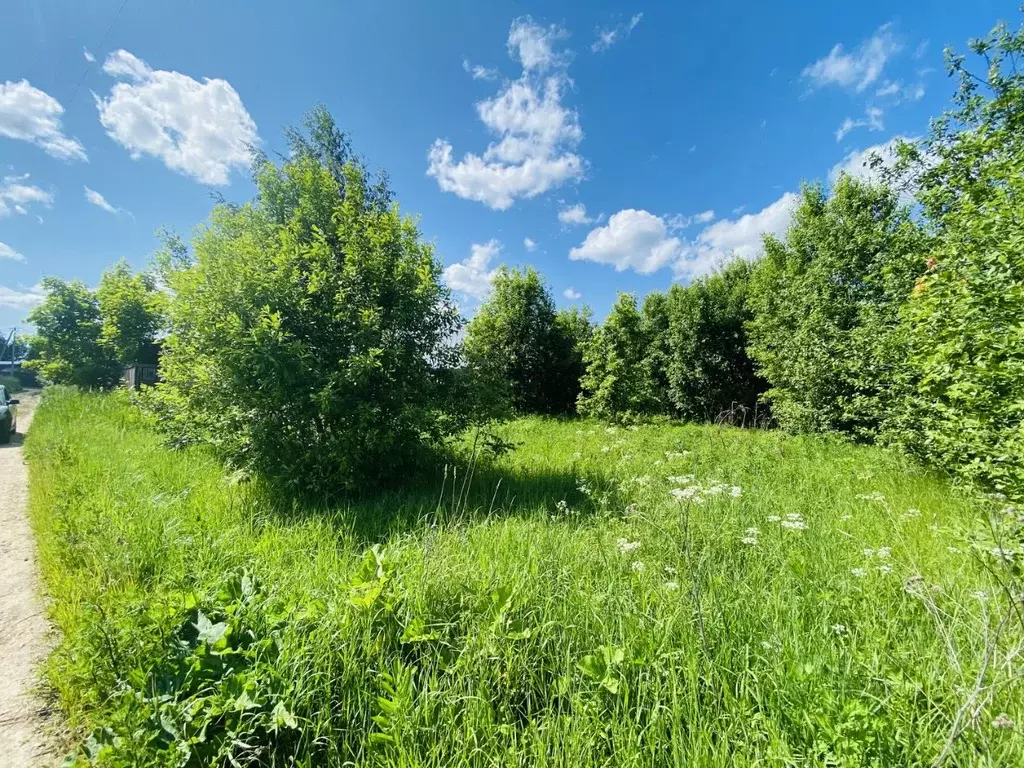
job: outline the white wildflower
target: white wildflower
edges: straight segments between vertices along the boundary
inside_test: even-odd
[[[878,502],[885,502],[885,497],[879,492],[875,491],[870,493],[864,494],[860,494],[856,497],[862,500]]]
[[[858,568],[851,569],[851,574],[858,578],[862,578],[867,575],[867,571],[863,568]]]
[[[637,551],[641,546],[641,541],[629,541],[627,538],[621,537],[616,540],[617,548],[621,554],[627,554]]]
[[[847,630],[846,626],[841,623],[837,623],[832,626],[832,630],[836,635],[840,635],[845,634]]]
[[[840,517],[841,522],[842,521],[848,521],[852,519],[852,515],[850,514],[845,514]]]
[[[902,515],[907,518],[915,518],[921,516],[921,511],[916,508],[910,508]]]
[[[677,569],[670,565],[664,566],[664,571],[667,575],[671,576],[675,576],[677,573]]]
[[[732,486],[730,490],[730,495],[735,498],[736,497],[740,497],[742,494],[742,488],[739,486]]]
[[[1005,562],[1012,562],[1017,554],[1014,549],[1005,549],[1002,547],[997,546],[989,550],[990,554],[997,559],[1001,559]]]
[[[886,565],[881,565],[878,569],[881,574],[886,575],[892,572],[892,566]]]
[[[741,538],[741,542],[747,545],[752,546],[758,545],[759,541],[756,535],[749,535]]]
[[[863,555],[867,558],[873,557],[875,553],[874,549],[866,548],[862,550]]]
[[[671,483],[682,486],[689,485],[695,480],[695,476],[691,474],[690,475],[672,476],[668,476],[667,480]]]
[[[1014,721],[1005,713],[1000,713],[991,723],[992,727],[998,729],[1013,729],[1015,725]]]
[[[601,452],[606,453],[610,451],[610,447],[606,445],[601,447]]]
[[[679,588],[679,583],[675,581],[669,581],[664,583],[664,589],[668,591],[677,591]]]
[[[989,596],[988,592],[985,590],[977,590],[972,593],[972,597],[977,600],[982,601],[988,600]]]
[[[639,561],[633,561],[631,564],[631,568],[634,572],[639,574],[644,572],[646,570],[646,566],[643,562]]]
[[[780,522],[782,518],[776,515],[770,515],[766,518],[768,522]]]

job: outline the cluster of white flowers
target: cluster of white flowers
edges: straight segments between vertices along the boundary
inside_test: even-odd
[[[627,430],[632,431],[636,431],[640,428],[636,425],[630,425],[626,427]]]
[[[601,447],[601,452],[605,453],[610,452],[611,448],[610,446],[606,445]]]
[[[610,426],[605,429],[606,434],[612,435],[616,434],[618,430],[618,428],[614,426]]]
[[[677,591],[679,588],[679,583],[676,581],[666,581],[663,588],[667,591]]]
[[[664,455],[666,461],[673,461],[681,459],[686,457],[690,455],[690,451],[684,450],[682,451],[665,451]]]
[[[916,508],[909,508],[906,512],[902,514],[902,517],[907,519],[912,518],[917,518],[921,516],[921,511]]]
[[[557,515],[552,515],[552,520],[559,516],[562,517],[574,517],[578,515],[578,511],[569,506],[569,505],[565,500],[561,500],[556,503],[556,509]]]
[[[1015,725],[1014,721],[1005,713],[1000,713],[992,722],[992,727],[998,729],[1013,729]]]
[[[677,569],[670,565],[664,566],[664,571],[668,576],[673,577],[677,575]]]
[[[868,548],[862,550],[865,557],[868,558],[876,557],[883,560],[888,559],[891,555],[891,547],[881,547],[876,550]]]
[[[643,562],[639,561],[633,561],[631,564],[631,568],[634,572],[638,574],[642,573],[646,570],[646,566]]]
[[[1010,548],[1005,548],[1001,546],[997,546],[988,550],[989,554],[993,557],[1004,562],[1011,563],[1014,561],[1018,553],[1017,550]]]
[[[670,490],[670,494],[679,501],[691,501],[695,503],[704,503],[704,498],[699,495],[700,487],[695,485],[682,488],[674,488]]]
[[[859,567],[851,569],[851,574],[858,578],[864,578],[867,574],[866,569]]]
[[[784,518],[777,515],[770,515],[766,517],[767,522],[772,523],[778,523],[784,529],[794,531],[799,531],[807,528],[807,524],[800,513],[787,513]]]
[[[884,562],[877,564],[877,571],[883,575],[887,575],[893,571],[892,566],[887,563],[891,555],[891,547],[881,547],[876,549],[870,548],[866,548],[862,550],[863,556],[868,560],[879,560]],[[867,574],[864,568],[853,569],[854,575],[861,577]]]
[[[846,634],[847,630],[846,626],[841,623],[837,623],[831,626],[833,631],[836,635],[841,635]]]
[[[582,458],[582,454],[580,451],[576,451],[572,456],[573,460],[578,460]]]
[[[745,535],[740,539],[742,543],[753,547],[759,543],[758,537],[760,533],[760,529],[756,527],[748,527],[745,532]]]
[[[879,502],[880,503],[885,501],[884,495],[879,492],[875,491],[870,493],[864,494],[859,494],[856,498],[867,501]]]
[[[669,482],[681,487],[677,487],[670,490],[671,495],[680,501],[691,501],[695,503],[703,503],[707,497],[723,494],[727,494],[733,498],[737,498],[742,495],[742,488],[738,486],[731,486],[715,481],[704,484],[695,482],[694,475],[685,475],[681,476],[668,476]]]
[[[641,542],[637,541],[631,541],[624,537],[621,537],[616,540],[618,551],[622,554],[629,554],[634,552],[641,548]]]

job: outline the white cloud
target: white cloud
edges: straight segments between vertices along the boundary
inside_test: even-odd
[[[500,254],[503,245],[496,239],[492,239],[486,243],[472,245],[470,256],[460,262],[450,265],[444,269],[443,277],[451,289],[479,300],[483,300],[489,295],[492,282],[497,272],[497,268],[490,268],[492,260]]]
[[[247,168],[251,160],[250,147],[259,141],[255,124],[234,88],[226,80],[206,78],[201,82],[178,72],[151,69],[146,63],[125,50],[118,50],[107,58],[102,70],[113,77],[128,81],[114,84],[108,98],[95,97],[101,121],[109,136],[126,148],[135,160],[146,154],[161,159],[168,168],[210,185],[228,184],[230,170]]]
[[[912,101],[917,101],[924,97],[926,91],[924,86],[920,84],[912,87],[905,92],[904,97]]]
[[[575,301],[581,298],[582,294],[574,289],[571,285],[563,291],[563,296],[571,301]]]
[[[703,229],[692,242],[688,243],[672,267],[678,278],[690,279],[709,273],[722,261],[734,256],[749,260],[756,258],[761,253],[764,233],[782,236],[788,228],[800,197],[796,193],[788,192],[759,212],[744,215],[735,220],[723,219]]]
[[[596,29],[596,39],[591,46],[591,51],[596,53],[606,50],[616,43],[620,39],[628,38],[632,31],[640,22],[643,16],[642,12],[633,15],[629,22],[624,22],[611,27]]]
[[[55,158],[66,160],[87,160],[86,152],[79,142],[63,134],[61,116],[64,111],[63,106],[49,94],[30,85],[25,79],[18,82],[8,81],[0,85],[0,136],[34,143]]]
[[[707,210],[693,215],[675,214],[666,217],[666,224],[671,231],[681,231],[686,229],[695,224],[704,224],[713,220],[716,213],[712,210]]]
[[[537,245],[535,241],[528,237],[525,237],[523,243],[526,250],[531,252],[535,250]]]
[[[90,188],[85,185],[84,190],[85,199],[90,203],[101,208],[109,213],[116,214],[120,210],[113,206],[105,199],[103,195]]]
[[[87,49],[83,47],[83,55],[86,61],[90,63],[95,62],[95,56]]]
[[[14,249],[10,246],[0,241],[0,260],[5,259],[22,262],[25,260],[24,255]]]
[[[876,91],[876,96],[883,97],[895,95],[901,91],[901,81],[897,80],[897,81],[886,80]]]
[[[507,45],[510,56],[520,61],[525,71],[542,71],[567,64],[569,56],[568,52],[555,52],[554,43],[569,36],[567,31],[555,24],[546,27],[536,24],[529,15],[514,20],[510,29]]]
[[[562,96],[572,83],[562,70],[543,76],[537,74],[553,67],[561,67],[566,59],[552,50],[552,42],[563,36],[558,27],[543,28],[527,17],[514,21],[509,36],[509,51],[519,59],[524,71],[518,80],[506,82],[495,96],[476,104],[479,119],[497,139],[489,144],[482,155],[467,153],[458,161],[454,160],[451,142],[438,138],[428,152],[428,174],[436,179],[441,189],[466,199],[478,201],[496,210],[507,210],[518,198],[532,198],[569,181],[581,179],[585,170],[585,160],[574,151],[583,136],[576,111],[562,105]]]
[[[462,62],[463,69],[472,76],[473,80],[494,80],[499,78],[499,71],[495,68],[488,68],[481,65],[473,65],[469,60],[464,58]]]
[[[0,285],[0,307],[22,310],[28,310],[40,304],[45,298],[45,293],[41,285],[38,284],[25,291],[21,291],[8,288],[4,286]]]
[[[597,222],[600,217],[591,217],[587,215],[585,206],[582,202],[577,204],[564,208],[558,212],[558,218],[559,222],[565,225],[575,226],[588,224]]]
[[[651,274],[677,258],[681,254],[683,243],[678,237],[671,236],[666,222],[662,218],[643,210],[625,209],[611,216],[606,225],[591,230],[581,245],[570,250],[569,256],[570,260],[586,260],[613,265],[617,271],[632,269],[642,274]]]
[[[883,112],[880,108],[874,107],[868,107],[865,111],[865,118],[861,120],[857,120],[847,117],[836,131],[836,141],[839,142],[853,129],[861,127],[866,127],[872,131],[879,131],[884,129],[883,116]]]
[[[871,167],[870,161],[876,154],[881,160],[883,166],[891,166],[896,159],[895,146],[899,141],[912,142],[917,141],[915,137],[896,136],[886,142],[870,146],[862,150],[851,151],[839,162],[830,169],[828,179],[830,185],[834,185],[842,172],[856,179],[872,182],[877,182],[881,180],[880,170]]]
[[[24,216],[32,205],[39,204],[49,208],[52,204],[53,198],[52,194],[38,187],[28,183],[29,173],[19,176],[5,176],[0,183],[0,218],[9,215],[13,212]]]
[[[802,76],[811,81],[812,87],[821,87],[832,85],[861,92],[877,80],[881,75],[888,61],[903,48],[892,32],[892,23],[881,26],[870,38],[861,43],[854,51],[846,53],[842,44],[836,44],[827,56],[807,66],[802,72]]]

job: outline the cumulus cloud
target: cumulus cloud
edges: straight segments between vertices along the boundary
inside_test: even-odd
[[[5,259],[22,262],[25,261],[25,256],[10,246],[0,241],[0,260]]]
[[[587,215],[585,205],[580,203],[561,209],[558,214],[558,219],[561,224],[573,226],[582,225],[593,223],[599,220],[599,217],[591,217]]]
[[[86,186],[85,185],[84,190],[85,199],[90,203],[110,213],[114,214],[118,213],[119,209],[110,204],[101,193],[97,192]]]
[[[25,215],[33,205],[51,206],[53,201],[53,194],[27,182],[30,174],[5,176],[0,183],[0,218],[14,213]]]
[[[671,235],[667,223],[661,218],[645,210],[625,209],[612,215],[606,225],[591,230],[581,245],[571,249],[569,255],[570,260],[585,260],[612,265],[618,271],[632,269],[642,274],[650,274],[676,259],[682,252],[683,243],[679,238]]]
[[[455,159],[451,142],[438,138],[428,152],[428,175],[436,179],[441,189],[466,199],[478,201],[496,210],[506,210],[521,198],[531,198],[583,176],[586,161],[574,151],[583,137],[576,111],[563,106],[562,99],[571,82],[563,70],[568,58],[554,50],[554,43],[565,34],[557,27],[543,27],[524,17],[513,22],[508,41],[509,53],[520,62],[523,72],[519,79],[506,82],[495,96],[476,104],[478,118],[495,138],[481,155],[467,153],[459,160]]]
[[[21,310],[29,310],[41,303],[45,298],[45,293],[40,283],[24,291],[12,289],[0,285],[0,307]]]
[[[596,38],[591,47],[591,51],[596,53],[601,52],[609,48],[621,39],[628,38],[635,27],[639,24],[643,16],[642,12],[633,15],[630,20],[613,26],[604,28],[598,27],[596,30]]]
[[[87,160],[86,152],[79,142],[63,134],[62,123],[63,106],[53,97],[24,80],[18,82],[8,81],[0,85],[0,136],[33,143],[55,158],[66,160]]]
[[[851,131],[857,128],[866,127],[872,131],[879,131],[884,129],[883,116],[883,112],[880,108],[874,107],[868,107],[865,111],[865,118],[857,120],[847,117],[836,131],[836,141],[839,142]]]
[[[496,238],[484,243],[472,244],[469,257],[445,268],[443,274],[444,279],[452,290],[480,300],[486,299],[491,290],[491,284],[497,272],[497,268],[491,268],[491,262],[501,253],[502,245]]]
[[[571,301],[575,301],[581,298],[582,294],[574,289],[571,285],[563,291],[563,296]]]
[[[751,261],[761,254],[764,234],[783,235],[788,228],[799,199],[797,194],[788,192],[759,212],[744,215],[736,219],[726,219],[720,220],[703,229],[692,242],[687,243],[672,267],[678,279],[690,279],[709,273],[722,261],[735,256]]]
[[[526,250],[531,252],[535,250],[537,245],[535,241],[528,237],[525,237],[523,243]]]
[[[201,82],[178,72],[152,69],[148,64],[125,50],[118,50],[109,56],[102,67],[105,73],[122,81],[113,86],[107,98],[95,97],[101,122],[110,137],[126,148],[134,159],[148,155],[162,160],[168,168],[210,185],[226,185],[232,169],[246,169],[250,162],[250,147],[259,141],[255,124],[234,88],[226,80],[206,78]]]
[[[95,56],[87,49],[83,47],[83,55],[86,61],[90,63],[95,62]]]
[[[860,93],[871,85],[881,76],[888,61],[902,49],[902,45],[893,33],[891,23],[882,26],[870,37],[864,41],[854,51],[846,52],[842,44],[835,45],[827,56],[806,66],[801,75],[810,82],[812,89],[833,85]]]

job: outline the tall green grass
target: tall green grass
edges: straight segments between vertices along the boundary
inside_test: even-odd
[[[356,498],[334,510],[288,503],[223,468],[202,450],[169,451],[122,395],[87,395],[53,388],[46,393],[28,438],[32,514],[60,641],[46,669],[75,734],[77,760],[107,765],[534,766],[932,765],[1009,766],[1024,763],[1024,712],[1019,681],[1020,619],[1008,609],[1011,565],[988,552],[1013,514],[955,491],[949,484],[882,450],[770,432],[688,426],[609,428],[593,422],[522,419],[501,433],[520,447],[497,460],[478,459],[468,483],[470,457],[407,490]]]

